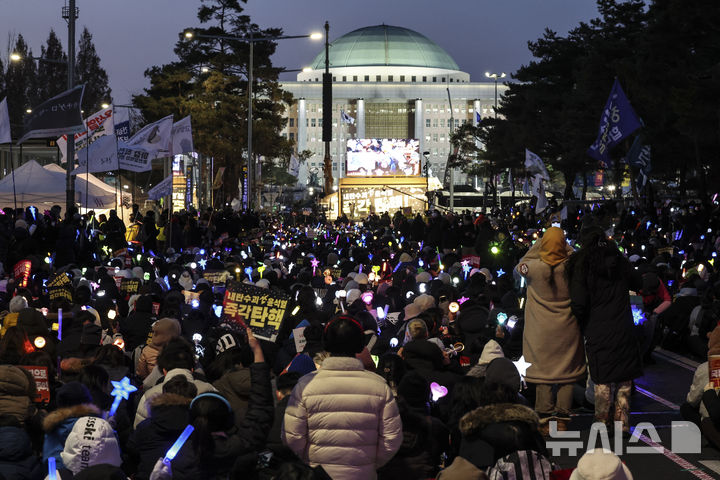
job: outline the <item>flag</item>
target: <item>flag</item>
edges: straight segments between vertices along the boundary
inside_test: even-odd
[[[533,175],[532,192],[535,197],[536,195],[537,201],[535,211],[539,214],[547,208],[548,204],[543,183],[543,178],[540,174]]]
[[[128,108],[120,107],[120,108],[113,106],[113,116],[114,130],[117,137],[118,141],[126,142],[130,136],[130,123],[129,110]]]
[[[606,168],[610,166],[609,150],[640,127],[642,123],[634,111],[629,101],[623,91],[617,79],[615,79],[613,86],[600,119],[599,131],[598,136],[595,141],[589,148],[587,152],[590,156],[601,162]]]
[[[291,155],[288,172],[291,175],[296,177],[299,175],[300,163],[298,159],[295,155],[296,154],[291,154]]]
[[[89,173],[105,172],[118,169],[118,152],[116,138],[114,134],[102,136],[92,143],[82,154],[78,156],[78,167],[71,173],[74,175]]]
[[[7,101],[7,97],[0,102],[0,144],[7,143],[11,143],[11,128],[8,108]]]
[[[643,142],[642,135],[638,135],[635,139],[631,147],[626,156],[627,163],[632,167],[643,169],[648,174],[651,170],[651,150],[649,145],[644,145]]]
[[[135,172],[142,172],[151,170],[152,166],[151,162],[155,158],[155,153],[136,146],[131,146],[124,142],[117,142],[117,156],[119,168]]]
[[[18,145],[29,139],[36,138],[56,137],[65,133],[69,134],[83,131],[85,127],[81,112],[81,104],[84,91],[84,85],[79,85],[52,98],[33,108],[31,113],[24,118],[24,133],[18,142]]]
[[[173,122],[173,115],[169,115],[153,123],[147,125],[130,138],[127,142],[124,142],[128,148],[135,150],[142,150],[148,153],[152,158],[150,159],[158,158],[169,155],[170,151]]]
[[[101,110],[84,119],[85,130],[74,134],[76,159],[80,156],[79,151],[87,146],[101,136],[114,133],[113,113],[112,106]],[[63,135],[56,140],[62,157],[61,163],[64,163],[67,151],[67,135]]]
[[[148,191],[148,198],[152,200],[157,200],[163,197],[170,195],[172,192],[173,175],[171,174],[168,176],[159,183],[153,187]]]
[[[540,175],[545,181],[550,181],[550,177],[544,163],[538,155],[532,152],[525,148],[525,167],[527,171],[530,175]]]
[[[173,124],[171,131],[171,156],[192,152],[194,151],[191,123],[191,118],[189,115]]]
[[[355,120],[355,119],[349,115],[343,110],[341,110],[341,121],[344,123],[349,124],[353,124],[354,126]]]
[[[481,116],[479,111],[475,111],[475,123],[477,124],[481,123]]]
[[[530,195],[531,193],[529,182],[529,178],[526,176],[523,184],[522,191],[525,195]]]

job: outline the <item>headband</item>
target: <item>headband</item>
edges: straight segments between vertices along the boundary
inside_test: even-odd
[[[197,399],[204,398],[215,398],[221,400],[227,407],[229,412],[233,412],[232,408],[230,404],[227,399],[220,395],[216,393],[212,392],[207,392],[201,394],[197,396],[191,401],[190,406],[191,410]]]

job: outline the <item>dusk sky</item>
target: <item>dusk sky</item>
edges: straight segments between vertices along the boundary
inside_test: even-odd
[[[383,23],[413,29],[423,34],[444,48],[456,61],[463,71],[469,72],[473,81],[483,81],[486,70],[511,73],[531,59],[526,41],[538,39],[546,26],[563,34],[580,23],[597,17],[596,3],[590,0],[452,0],[441,2],[426,0],[368,0],[353,2],[345,0],[249,0],[245,11],[261,28],[280,27],[289,35],[321,31],[325,20],[330,21],[330,41],[354,29]],[[115,102],[120,104],[129,103],[132,94],[139,93],[148,85],[143,73],[146,68],[174,60],[173,47],[182,28],[200,26],[196,16],[199,0],[127,0],[114,2],[77,0],[79,9],[78,34],[86,25],[92,34],[104,68],[108,72]],[[37,57],[51,27],[55,30],[63,44],[67,44],[67,27],[60,14],[63,3],[46,0],[0,0],[0,8],[3,12],[0,24],[0,57],[5,64],[9,51],[8,38],[21,32]],[[290,70],[307,66],[322,47],[322,42],[301,39],[280,41],[273,62]],[[286,74],[285,79],[294,78],[293,74]]]

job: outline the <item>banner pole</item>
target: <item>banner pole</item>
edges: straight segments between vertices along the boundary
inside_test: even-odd
[[[86,192],[85,193],[85,201],[86,215],[88,210],[88,201],[89,179],[89,148],[90,142],[88,125],[86,120],[86,127],[85,148],[86,150],[86,169],[85,188]]]
[[[14,215],[17,215],[17,207],[16,188],[14,170],[14,161],[12,147],[12,142],[8,145],[10,145],[10,151],[9,149],[11,165],[12,177],[13,186],[14,206],[15,210]],[[21,147],[22,149],[22,144]]]

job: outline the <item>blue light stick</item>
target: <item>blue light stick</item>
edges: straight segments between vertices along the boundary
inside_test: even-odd
[[[58,333],[57,337],[60,342],[62,339],[62,310],[60,307],[58,310]]]
[[[177,454],[194,430],[194,427],[191,425],[187,425],[181,434],[175,442],[167,452],[163,460],[163,462],[167,464],[174,459]]]
[[[48,468],[49,480],[57,480],[56,461],[55,457],[49,457],[48,460]]]
[[[115,397],[114,401],[112,405],[109,413],[109,417],[113,417],[123,398],[128,401],[129,397],[129,394],[135,392],[138,388],[132,385],[131,385],[128,377],[123,377],[122,381],[111,381],[114,388],[110,395]]]

